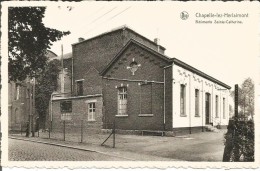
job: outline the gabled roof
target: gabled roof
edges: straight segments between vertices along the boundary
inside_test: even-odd
[[[72,52],[68,53],[67,53],[63,55],[63,59],[68,59],[72,58]],[[52,60],[54,59],[61,60],[61,56],[55,56],[57,57],[53,57]]]
[[[156,51],[150,48],[135,40],[132,39],[128,41],[128,42],[117,54],[110,62],[100,73],[101,76],[105,76],[104,75],[118,59],[127,49],[131,44],[134,44],[159,57],[167,62],[169,62],[169,64],[173,63],[186,69],[197,74],[198,75],[209,80],[222,86],[228,89],[230,89],[232,88],[228,85],[214,78],[199,70],[183,62],[176,58],[171,58]]]
[[[107,32],[105,32],[103,33],[88,39],[84,40],[80,42],[73,43],[72,46],[85,42],[101,37],[105,35],[109,34],[122,30],[127,30],[141,37],[152,44],[153,44],[160,47],[162,50],[166,50],[164,49],[166,48],[160,45],[158,45],[153,41],[147,38],[135,31],[133,29],[126,25],[123,25],[123,26],[116,28]]]
[[[55,57],[57,57],[57,54],[50,50],[47,50],[47,55],[51,56],[49,55],[51,54]]]
[[[222,86],[228,89],[230,89],[232,88],[228,85],[214,78],[199,70],[183,62],[176,58],[172,58],[171,61],[175,64],[184,68],[190,71],[195,73],[200,76],[209,80]]]
[[[128,42],[117,54],[110,62],[99,74],[103,76],[108,70],[112,65],[121,55],[122,54],[124,53],[131,44],[134,44],[142,48],[159,57],[167,62],[170,62],[171,60],[170,58],[148,47],[137,41],[133,39],[130,39]]]

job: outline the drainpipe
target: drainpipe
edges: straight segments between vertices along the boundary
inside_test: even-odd
[[[204,132],[203,121],[204,123],[203,118],[204,113],[203,112],[204,112],[203,108],[204,110],[204,104],[203,106],[204,102],[204,97],[203,99],[204,93],[204,81],[202,80],[202,116],[201,114],[202,118],[202,132]]]
[[[211,115],[212,127],[214,124],[214,116],[212,115],[214,115],[213,111],[214,105],[213,107],[214,98],[213,91],[213,87],[214,87],[212,83],[211,87],[212,85],[212,92],[210,105],[211,111]]]
[[[172,65],[165,66],[164,69],[164,100],[163,115],[163,130],[165,131],[166,116],[166,109],[165,111],[166,107],[166,72],[165,74],[166,69],[172,66],[173,66],[173,62]]]
[[[191,135],[191,75],[189,75],[189,129]]]
[[[74,85],[74,61],[73,52],[72,55],[72,61],[71,74],[71,96],[73,96],[72,93],[75,94],[73,93]]]
[[[219,108],[219,117],[220,119],[219,124],[221,127],[221,116],[223,112],[221,112],[221,103],[222,97],[222,93],[220,92],[219,106],[220,110]]]
[[[51,95],[50,104],[50,122],[51,120],[50,130],[48,131],[52,131],[52,127],[53,117],[53,96],[58,94],[59,93],[54,93],[54,91]]]

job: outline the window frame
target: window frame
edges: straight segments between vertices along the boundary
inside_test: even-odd
[[[128,96],[127,91],[127,86],[120,86],[122,87],[118,87],[117,90],[117,104],[118,102],[117,109],[117,115],[115,116],[128,116],[127,111],[128,113],[127,109],[127,105],[128,99],[127,94]],[[120,111],[120,110],[122,111],[121,107],[120,109],[120,104],[121,105],[126,105],[125,109],[123,109],[126,112],[122,113]],[[124,103],[120,103],[124,100],[126,100],[125,104]],[[121,99],[121,102],[120,101]]]
[[[72,101],[70,100],[66,100],[64,101],[60,101],[60,112],[63,113],[72,113]],[[67,103],[68,104],[69,102],[70,106],[70,108],[69,106],[67,110],[66,111],[63,107],[65,106],[63,105]]]
[[[226,103],[226,99],[227,98],[223,97],[223,119],[226,119],[226,114],[225,109],[226,111],[226,105],[225,107]]]
[[[84,92],[84,88],[83,87],[84,82],[83,81],[85,80],[76,80],[76,95],[79,96],[83,96]],[[79,83],[81,83],[80,88],[79,87]]]
[[[149,83],[144,83],[140,84],[140,107],[139,116],[153,116],[153,85],[150,81]],[[144,100],[143,102],[145,96],[142,95],[146,94],[146,95],[148,94],[150,93],[150,104],[149,108],[146,109],[150,111],[148,112],[143,112],[145,108],[144,108],[143,104]],[[144,88],[146,88],[150,91],[145,93],[146,92],[144,92]],[[143,87],[146,86],[148,87]]]
[[[200,90],[199,89],[195,89],[195,117],[200,117],[200,105],[199,107],[200,103]]]
[[[184,84],[180,84],[180,115],[181,117],[185,117],[187,116],[186,113],[186,85]]]
[[[218,118],[219,118],[219,97],[217,94],[215,97],[215,117]]]
[[[20,88],[19,84],[16,83],[15,86],[15,100],[19,100],[20,98]]]
[[[88,112],[88,121],[96,121],[96,102],[89,102],[88,105],[88,110],[87,108]],[[91,116],[93,117],[90,117]]]

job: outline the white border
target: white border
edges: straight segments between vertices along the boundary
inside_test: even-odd
[[[255,144],[255,162],[235,163],[211,162],[181,162],[159,161],[119,161],[115,162],[101,161],[99,162],[95,161],[73,162],[65,161],[67,162],[57,161],[8,161],[8,120],[8,73],[7,75],[8,67],[8,57],[7,59],[8,54],[7,39],[8,41],[7,32],[7,14],[7,7],[15,5],[16,6],[43,6],[51,4],[59,3],[62,5],[79,5],[79,3],[59,2],[26,2],[24,1],[20,2],[17,1],[13,2],[2,2],[2,8],[1,29],[2,35],[1,40],[2,44],[1,49],[2,62],[1,69],[2,78],[1,103],[2,115],[1,119],[2,141],[2,167],[12,167],[35,168],[65,168],[63,167],[72,168],[120,168],[145,168],[167,168],[171,167],[180,168],[242,168],[255,168],[259,167],[260,158],[259,153],[259,109],[255,107],[256,112],[255,119]],[[253,5],[258,5],[259,8],[259,2],[238,2]],[[239,3],[237,2],[224,2],[232,8],[232,3]],[[178,3],[191,3],[195,4],[198,2],[175,2]],[[222,2],[202,2],[205,3],[224,3]],[[256,87],[256,100],[259,93]],[[257,99],[255,105],[260,103]],[[101,2],[88,2],[91,3],[103,3]],[[148,3],[146,2],[134,2],[137,3]],[[117,2],[109,2],[112,3],[119,3]],[[131,2],[123,2],[126,3],[133,3]],[[171,3],[169,2],[162,2],[165,3]],[[86,3],[85,1],[80,3]],[[156,3],[155,1],[150,3]],[[259,81],[259,79],[254,79]],[[256,85],[257,88],[257,82]]]

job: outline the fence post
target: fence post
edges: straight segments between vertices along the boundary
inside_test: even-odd
[[[83,143],[83,120],[81,120],[81,143]]]
[[[20,132],[22,136],[22,122],[20,125],[21,125],[21,129],[20,130],[21,132]]]
[[[113,128],[113,148],[115,148],[115,121],[114,119]]]
[[[50,133],[51,129],[49,125],[48,133],[49,131],[49,140],[50,138]]]
[[[65,142],[65,119],[63,122],[63,131],[64,135],[63,139]]]

